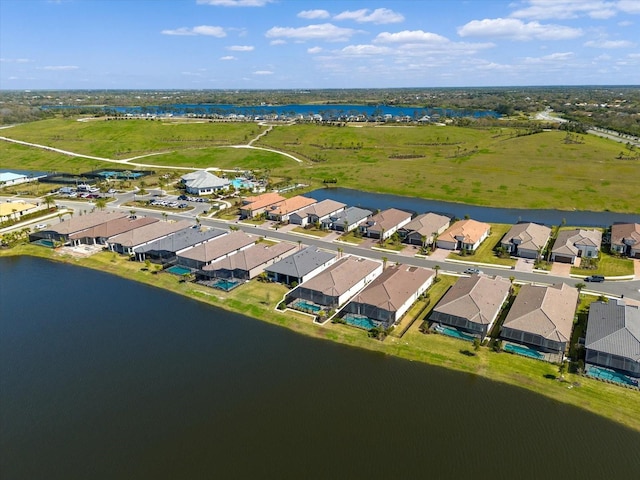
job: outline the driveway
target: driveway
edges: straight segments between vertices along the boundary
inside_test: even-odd
[[[565,263],[553,262],[551,270],[551,274],[554,275],[564,277],[570,277],[570,270],[572,266],[572,265],[567,263],[566,265]]]
[[[535,261],[531,259],[518,258],[515,266],[515,270],[521,272],[532,272],[534,267]]]

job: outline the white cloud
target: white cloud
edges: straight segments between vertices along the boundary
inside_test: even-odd
[[[536,21],[525,23],[518,19],[510,18],[498,18],[492,19],[474,20],[458,28],[458,34],[463,37],[467,36],[505,38],[514,40],[525,41],[536,39],[539,40],[559,40],[575,38],[583,34],[582,30],[561,25],[545,24],[541,24]]]
[[[197,0],[197,4],[228,7],[261,7],[267,4],[272,2],[274,0]]]
[[[255,75],[272,75],[274,72],[267,70],[259,70],[252,73]]]
[[[323,49],[320,47],[312,47],[308,49],[307,48],[307,52],[311,54],[316,54],[322,52]]]
[[[284,40],[280,39],[275,39],[277,40],[272,40],[270,43],[270,45],[274,46],[287,44],[288,43]]]
[[[317,10],[307,10],[299,12],[297,15],[299,18],[310,19],[323,19],[331,17],[327,10],[315,9]]]
[[[574,52],[559,52],[548,55],[540,57],[526,57],[522,63],[529,64],[537,64],[546,63],[561,62],[565,62],[574,57]]]
[[[626,13],[635,14],[640,14],[640,2],[637,0],[619,0],[616,5],[618,9]]]
[[[356,30],[338,27],[330,23],[316,24],[298,28],[288,27],[274,27],[266,32],[266,38],[279,38],[283,37],[303,41],[308,40],[343,41],[349,40],[356,33]]]
[[[634,53],[626,55],[630,58],[636,59],[640,59],[640,53]]]
[[[372,11],[368,9],[362,9],[354,11],[345,11],[334,16],[334,20],[352,20],[361,23],[370,23],[381,24],[398,23],[404,21],[405,17],[401,14],[385,8],[379,8]]]
[[[571,19],[583,16],[588,16],[595,19],[604,19],[612,17],[616,15],[618,9],[615,2],[599,0],[529,0],[525,2],[529,6],[515,11],[510,15],[515,18],[522,18],[538,20],[551,19]]]
[[[236,59],[236,57],[230,55],[228,56],[224,56],[220,58],[220,60],[225,61],[237,60]]]
[[[621,21],[616,25],[623,27],[627,27],[633,25],[633,23],[632,21],[624,20],[626,21]]]
[[[386,55],[392,53],[391,49],[387,47],[371,45],[351,45],[342,49],[340,53],[344,55],[355,56],[365,56]]]
[[[41,68],[42,70],[57,71],[66,71],[75,70],[79,69],[79,67],[74,65],[56,65],[52,66],[45,66]]]
[[[384,32],[379,34],[374,40],[375,43],[446,43],[450,41],[447,38],[437,34],[420,30],[410,31],[406,30],[394,33]]]
[[[611,49],[620,48],[628,48],[633,47],[637,44],[626,40],[609,40],[603,39],[601,40],[593,40],[585,42],[584,46],[588,47],[597,48]]]
[[[25,58],[0,58],[0,62],[3,63],[30,63],[32,60]]]
[[[184,36],[197,36],[195,35],[210,36],[221,38],[226,37],[226,33],[223,27],[202,25],[190,28],[186,27],[182,27],[177,29],[172,29],[162,30],[161,33],[165,35]]]
[[[233,45],[235,46],[231,46],[227,47],[227,50],[234,51],[242,52],[246,52],[253,51],[255,47],[254,46],[242,45]]]

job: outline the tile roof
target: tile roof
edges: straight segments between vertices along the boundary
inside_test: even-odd
[[[162,251],[177,252],[199,243],[203,243],[228,233],[228,231],[223,229],[213,228],[205,230],[194,228],[187,228],[189,229],[180,230],[165,237],[154,241],[134,249],[134,253],[144,253],[154,251]]]
[[[384,230],[387,231],[397,226],[404,221],[411,218],[412,214],[395,208],[391,208],[373,215],[369,221],[372,225],[367,229],[375,232]]]
[[[74,233],[69,236],[70,239],[93,238],[108,238],[147,225],[158,222],[160,220],[149,217],[140,217],[134,218],[126,217],[116,218],[82,231]]]
[[[241,209],[251,210],[255,210],[263,208],[285,200],[285,198],[278,194],[273,192],[269,192],[257,196],[253,196],[247,197],[243,200],[243,205]]]
[[[440,231],[443,227],[447,227],[451,220],[449,217],[430,212],[418,216],[402,228],[409,232],[415,232],[428,237],[434,233]]]
[[[383,265],[380,262],[360,257],[347,256],[333,264],[314,277],[302,284],[299,288],[304,288],[322,293],[329,296],[340,296],[346,292],[367,276]]]
[[[570,342],[571,334],[579,293],[574,287],[562,283],[551,286],[539,286],[528,284],[522,286],[503,324],[507,328],[539,335],[546,339],[557,342]]]
[[[491,228],[489,224],[470,219],[462,220],[455,223],[439,236],[438,240],[449,242],[457,242],[458,238],[462,238],[463,243],[474,244],[479,241],[485,233]]]
[[[207,263],[215,261],[224,256],[255,243],[258,237],[247,234],[241,231],[235,231],[225,235],[221,236],[213,240],[186,250],[179,253],[179,257]]]
[[[4,202],[0,203],[0,216],[6,216],[14,214],[14,209],[16,214],[17,213],[34,208],[36,208],[36,205],[22,201],[16,201],[12,202]]]
[[[552,253],[566,255],[578,255],[578,251],[577,244],[582,245],[591,246],[599,249],[602,242],[602,231],[594,229],[589,230],[583,229],[571,229],[569,230],[561,230],[558,234],[556,240],[552,249]]]
[[[495,319],[507,296],[511,286],[510,281],[498,276],[494,278],[477,274],[470,277],[462,277],[452,286],[436,306],[434,311],[466,319],[474,323],[488,325]]]
[[[269,207],[268,210],[269,214],[278,215],[285,215],[290,213],[295,212],[303,208],[307,207],[316,203],[317,200],[302,196],[295,196],[282,201],[277,203]]]
[[[346,204],[329,199],[326,199],[321,201],[314,204],[308,206],[295,213],[302,218],[310,215],[314,215],[318,217],[323,217],[332,213],[346,206]]]
[[[518,248],[536,251],[545,246],[551,234],[551,229],[544,225],[529,222],[527,223],[520,223],[513,226],[511,228],[505,235],[501,241],[502,244],[511,243],[515,243],[519,240]]]
[[[289,252],[297,248],[295,245],[285,242],[281,242],[276,244],[268,246],[264,246],[259,244],[217,261],[203,267],[203,271],[230,270],[240,269],[248,271]]]
[[[337,214],[330,217],[330,222],[339,225],[343,226],[346,220],[347,225],[351,225],[357,222],[365,219],[373,213],[369,210],[364,209],[357,207],[349,207],[341,212]],[[325,220],[323,223],[330,223]]]
[[[351,300],[354,302],[371,305],[392,312],[396,311],[403,305],[417,292],[417,290],[436,274],[433,270],[413,266],[403,265],[389,267],[379,276],[374,280],[355,297]]]
[[[624,357],[636,362],[640,362],[640,307],[627,305],[622,301],[611,300],[607,303],[601,302],[594,302],[590,305],[585,344],[586,349],[595,350],[613,355]]]
[[[611,237],[611,243],[614,245],[621,245],[626,244],[631,245],[640,244],[640,223],[628,223],[624,224],[620,223],[612,224]]]
[[[336,257],[336,253],[319,250],[317,246],[310,246],[279,261],[268,267],[266,271],[297,278],[302,278],[314,270],[330,261]]]
[[[79,232],[114,219],[127,217],[129,214],[118,212],[97,211],[83,215],[76,215],[71,218],[66,218],[58,224],[53,225],[46,230],[53,231],[61,235],[69,235],[73,233]]]
[[[110,237],[107,241],[111,244],[117,244],[131,248],[173,233],[183,229],[190,228],[192,224],[186,220],[176,222],[157,222]]]

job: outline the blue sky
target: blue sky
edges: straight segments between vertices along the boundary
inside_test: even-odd
[[[296,0],[0,0],[0,89],[198,89],[361,88],[531,85],[640,84],[640,0],[408,0],[371,1],[365,0],[316,1]]]

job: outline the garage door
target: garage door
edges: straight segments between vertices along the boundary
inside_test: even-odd
[[[554,257],[554,261],[556,262],[563,263],[567,263],[571,264],[572,262],[572,257],[566,256],[557,255]]]

